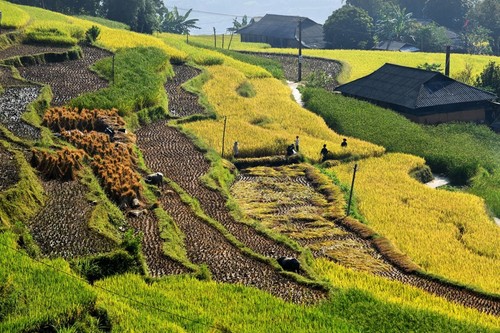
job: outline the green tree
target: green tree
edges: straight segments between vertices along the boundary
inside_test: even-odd
[[[372,32],[373,28],[373,21],[366,11],[357,7],[346,5],[332,13],[328,18],[323,26],[325,38],[325,40],[330,48],[353,49],[362,49],[371,48],[373,45],[373,36]]]
[[[412,13],[407,13],[405,8],[401,9],[398,5],[390,5],[383,10],[380,15],[381,18],[376,22],[376,35],[379,40],[395,40],[402,41],[411,38],[410,35],[411,35],[410,30],[411,26],[415,21],[412,17]]]
[[[125,1],[121,0],[103,0],[103,8],[107,19],[108,19],[124,23],[130,26],[132,30],[136,30],[138,22],[138,16],[139,10],[144,4],[144,0],[129,0]]]
[[[191,29],[200,29],[197,25],[198,19],[188,19],[192,9],[189,9],[183,16],[178,13],[177,7],[174,7],[170,12],[167,8],[162,16],[160,25],[161,31],[179,34],[189,34]]]
[[[473,5],[473,1],[467,0],[427,0],[424,10],[424,13],[426,17],[431,19],[441,25],[456,30],[461,30],[466,22],[466,16]]]
[[[364,10],[376,21],[379,17],[380,12],[389,4],[396,4],[398,0],[345,0],[346,4],[360,8]]]
[[[473,9],[470,13],[470,17],[474,24],[478,25],[490,30],[491,32],[490,36],[492,37],[495,54],[500,55],[500,1],[496,0],[481,0]]]
[[[446,46],[451,44],[451,40],[446,33],[446,29],[437,25],[433,23],[424,25],[417,23],[412,25],[410,32],[411,39],[407,39],[404,41],[414,43],[418,47],[424,52],[442,52],[445,50]]]
[[[500,66],[491,60],[485,67],[483,71],[476,80],[476,86],[492,92],[499,96],[500,96]]]
[[[233,33],[237,31],[239,29],[247,25],[248,23],[248,19],[247,15],[244,15],[242,18],[241,22],[238,21],[237,17],[233,19],[233,26],[229,28],[225,29],[227,30],[227,32]]]
[[[425,17],[423,11],[427,0],[399,0],[399,5],[401,8],[405,8],[407,12],[412,13],[414,18],[421,18]]]
[[[487,29],[480,26],[476,26],[471,29],[467,29],[462,35],[462,40],[464,41],[467,53],[474,54],[491,54],[492,52],[491,46],[492,38],[490,37],[491,31]]]

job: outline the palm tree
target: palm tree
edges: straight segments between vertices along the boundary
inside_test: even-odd
[[[189,9],[183,16],[178,13],[177,7],[174,7],[170,12],[166,7],[161,20],[161,29],[163,32],[167,32],[179,34],[189,34],[191,29],[200,29],[200,27],[196,26],[198,19],[188,19],[192,9]]]
[[[401,9],[398,5],[389,5],[381,14],[381,18],[376,23],[376,34],[379,40],[398,40],[402,41],[406,37],[410,31],[411,24],[412,24],[416,21],[412,17],[412,13],[407,13],[405,8]]]

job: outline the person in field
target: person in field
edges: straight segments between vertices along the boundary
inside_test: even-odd
[[[326,148],[326,144],[324,144],[322,150],[321,148],[320,154],[322,157],[322,162],[323,162],[327,159],[328,149]]]
[[[346,138],[344,138],[342,144],[341,142],[341,147],[344,148],[348,147],[347,146],[347,142]]]
[[[236,157],[239,155],[239,146],[238,141],[235,141],[233,147],[233,156]]]
[[[299,136],[296,136],[295,141],[295,148],[296,152],[299,152]]]

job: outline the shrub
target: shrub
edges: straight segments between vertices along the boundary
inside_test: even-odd
[[[100,32],[100,28],[97,26],[93,25],[92,27],[88,29],[85,33],[85,37],[86,41],[88,44],[92,44],[98,39]]]

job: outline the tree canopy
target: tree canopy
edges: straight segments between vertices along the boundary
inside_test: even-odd
[[[325,40],[331,48],[354,49],[363,49],[373,47],[373,36],[372,32],[373,28],[373,20],[366,11],[354,6],[346,5],[332,13],[323,26],[325,36]]]

